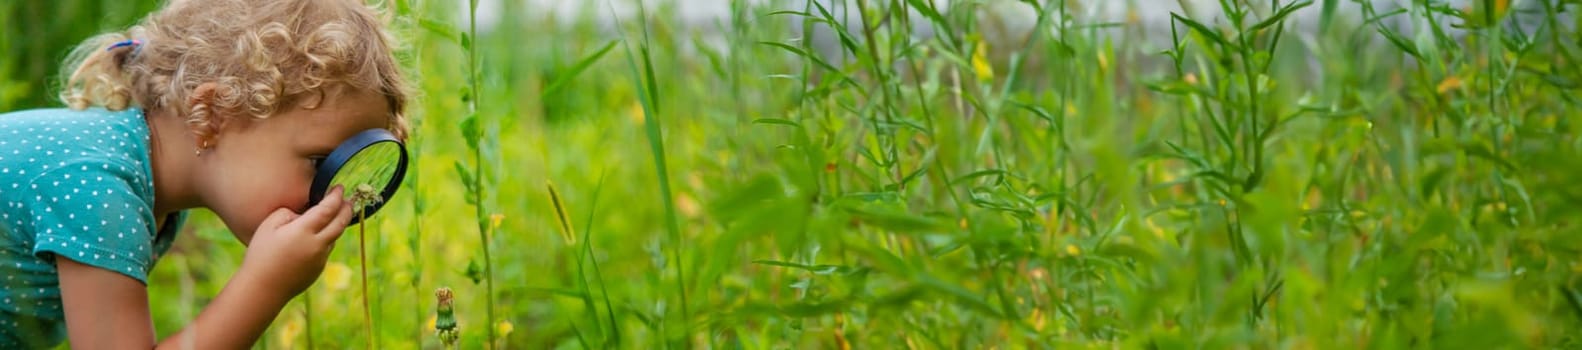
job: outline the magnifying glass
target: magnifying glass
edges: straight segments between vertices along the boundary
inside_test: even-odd
[[[378,191],[380,200],[366,201],[361,208],[354,208],[353,217],[349,225],[371,216],[387,202],[400,186],[408,165],[408,155],[404,146],[392,133],[383,129],[369,129],[353,136],[341,144],[324,159],[317,169],[310,189],[308,207],[316,205],[323,199],[328,191],[336,186],[342,186],[344,195],[349,196],[359,188],[370,188]]]

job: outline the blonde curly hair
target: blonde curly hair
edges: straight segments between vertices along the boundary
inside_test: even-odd
[[[393,54],[395,42],[374,10],[354,0],[172,0],[164,8],[153,13],[127,31],[97,35],[80,44],[67,59],[62,76],[60,97],[70,108],[79,110],[94,106],[120,111],[131,106],[155,109],[172,108],[204,137],[214,136],[201,130],[216,130],[227,121],[217,116],[241,116],[264,119],[308,94],[318,94],[337,84],[384,94],[392,112],[388,129],[405,140],[406,122],[402,114],[409,94]],[[211,96],[192,100],[193,91],[205,82],[217,84]],[[141,45],[113,45],[128,39],[138,39]]]

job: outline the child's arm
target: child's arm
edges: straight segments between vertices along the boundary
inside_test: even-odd
[[[146,287],[137,280],[119,273],[79,263],[62,256],[56,260],[69,337],[73,348],[108,349],[116,348],[135,349],[162,348],[237,349],[251,347],[289,300],[310,286],[320,273],[333,246],[351,217],[351,210],[336,189],[322,202],[299,217],[287,209],[280,209],[266,218],[253,237],[241,267],[221,291],[186,328],[157,344],[150,316]]]

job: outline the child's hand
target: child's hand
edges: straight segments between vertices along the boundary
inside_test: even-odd
[[[288,293],[279,297],[290,299],[310,287],[321,273],[337,239],[341,236],[352,215],[351,203],[345,201],[340,186],[327,193],[324,200],[300,215],[284,208],[278,209],[265,218],[255,233],[246,251],[243,263],[237,275],[246,274],[279,292]]]

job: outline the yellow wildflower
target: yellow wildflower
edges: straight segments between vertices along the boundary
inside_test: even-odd
[[[1437,85],[1436,90],[1439,94],[1444,94],[1448,91],[1461,87],[1462,83],[1459,77],[1453,75],[1445,78],[1442,82]]]
[[[352,273],[347,265],[337,262],[331,262],[326,265],[323,274],[323,278],[328,288],[332,291],[338,291],[347,288]]]
[[[995,75],[992,65],[987,58],[988,47],[986,43],[978,41],[973,50],[971,57],[971,63],[974,73],[979,81],[984,82],[991,81]]]
[[[676,197],[676,209],[685,217],[689,219],[695,219],[699,217],[701,213],[700,205],[697,202],[692,196],[685,192],[679,192]]]
[[[293,348],[296,340],[304,328],[300,317],[293,317],[283,325],[277,334],[277,342],[284,348]]]
[[[635,123],[644,123],[646,114],[644,108],[640,102],[641,101],[634,101],[628,108],[627,112],[629,119]]]
[[[1146,229],[1147,229],[1158,238],[1167,238],[1164,230],[1154,222],[1153,218],[1145,218],[1144,223]]]
[[[502,337],[511,333],[514,329],[514,325],[510,322],[506,320],[500,320],[496,325],[496,333]]]
[[[505,217],[506,216],[500,213],[490,214],[489,218],[491,230],[500,228],[502,222]]]

